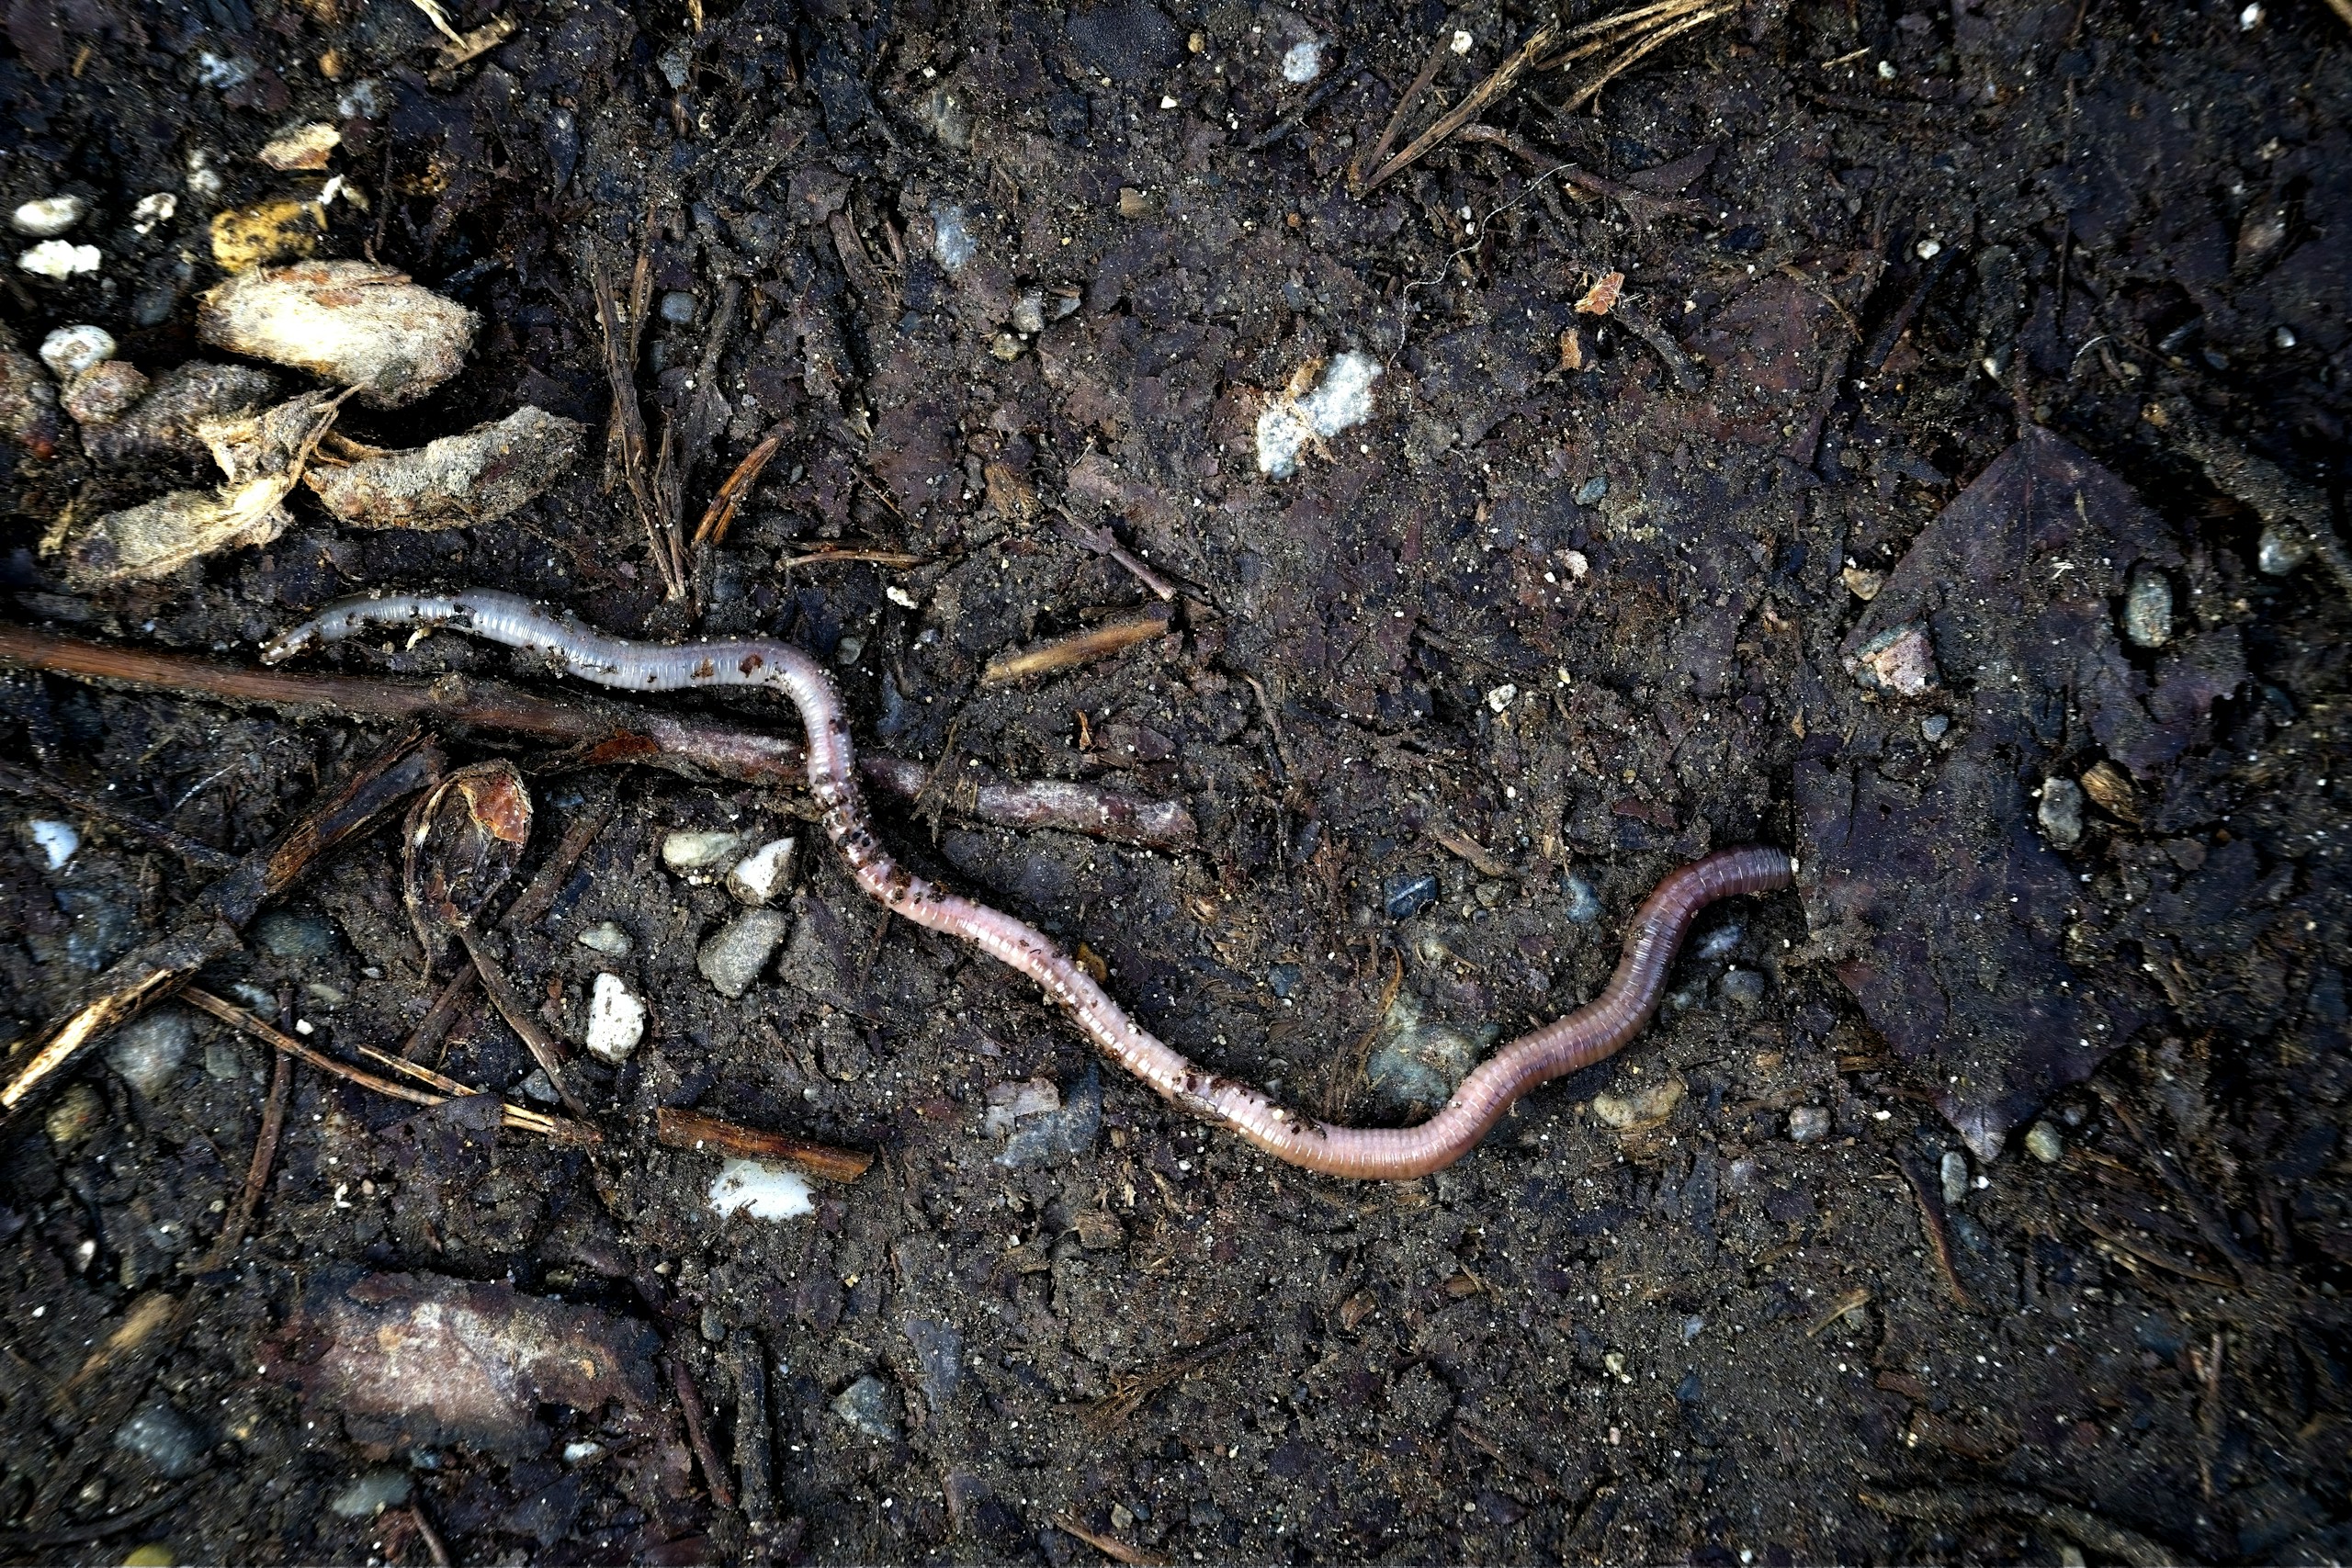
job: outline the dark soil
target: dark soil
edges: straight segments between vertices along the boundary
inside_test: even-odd
[[[1804,861],[1804,889],[1711,912],[1657,1025],[1621,1058],[1536,1093],[1454,1169],[1406,1185],[1346,1185],[1276,1168],[1111,1071],[1008,970],[876,913],[827,852],[805,856],[777,963],[730,1003],[693,961],[734,904],[661,863],[672,829],[797,827],[807,799],[513,749],[537,798],[526,879],[587,811],[618,808],[507,954],[518,988],[574,1042],[600,968],[648,999],[653,1029],[625,1067],[575,1066],[607,1140],[592,1153],[300,1071],[254,1232],[232,1265],[198,1271],[250,1160],[272,1073],[265,1050],[205,1018],[177,1074],[135,1089],[96,1051],[0,1143],[0,1548],[28,1560],[428,1561],[413,1515],[351,1501],[355,1479],[413,1499],[457,1561],[1096,1560],[1082,1530],[1148,1560],[2340,1561],[2352,1553],[2352,1196],[2344,1145],[2352,766],[2345,596],[2323,570],[2256,571],[2257,518],[2145,412],[2166,398],[2342,507],[2352,369],[2352,31],[2320,4],[1770,4],[1668,44],[1574,115],[1538,75],[1485,118],[1635,196],[1596,198],[1486,142],[1450,143],[1360,201],[1345,178],[1438,38],[1466,28],[1435,90],[1454,99],[1542,17],[1518,7],[887,4],[514,5],[514,37],[444,76],[424,17],[396,0],[13,0],[0,58],[0,205],[79,193],[103,271],[56,284],[8,266],[0,312],[21,344],[88,320],[152,375],[190,359],[214,210],[315,187],[252,160],[289,120],[336,120],[346,181],[318,254],[392,263],[484,316],[469,367],[426,402],[344,428],[397,447],[537,404],[605,430],[609,405],[587,257],[646,258],[658,310],[638,369],[650,427],[675,427],[688,524],[763,434],[783,444],[716,558],[698,623],[664,605],[639,523],[595,457],[504,523],[435,535],[343,530],[301,499],[292,532],[141,588],[75,597],[40,548],[53,525],[152,496],[175,476],[0,446],[8,616],[97,638],[233,656],[340,592],[473,583],[532,592],[626,635],[772,631],[836,661],[862,743],[1013,777],[1100,779],[1187,805],[1201,833],[1182,853],[886,810],[909,861],[1101,956],[1118,998],[1196,1060],[1359,1120],[1412,1118],[1416,1079],[1359,1052],[1401,969],[1384,1051],[1515,1033],[1592,994],[1647,887],[1707,848],[1762,839]],[[17,673],[5,677],[5,757],[232,854],[268,842],[389,731]],[[0,1033],[29,1041],[213,875],[37,796],[12,795],[0,874]],[[390,830],[326,860],[206,984],[259,988],[325,1049],[395,1048],[447,977],[422,973]],[[711,1216],[712,1158],[655,1145],[659,1106],[878,1152],[873,1171],[792,1222]],[[1012,689],[976,683],[989,658],[1146,604],[1136,580],[1071,539],[1057,504],[1184,584],[1177,635]],[[1375,417],[1276,482],[1254,460],[1257,412],[1306,364],[1355,347],[1383,362]],[[400,1413],[400,1390],[462,1353],[378,1364],[427,1308],[550,1359],[483,1412]],[[532,1058],[478,999],[449,1033],[442,1071],[514,1099]],[[1867,692],[1847,659],[1905,623],[1927,627],[1939,683],[1915,698]],[[350,649],[347,671],[507,671],[498,652],[443,637]],[[1012,1147],[981,1126],[989,1088],[1036,1077],[1058,1086],[1064,1122]],[[2106,761],[2127,778],[2056,848],[2033,792]],[[2155,651],[2118,630],[2134,563],[2164,576],[2176,630]],[[672,1368],[698,1388],[732,1505],[691,1455]],[[180,1306],[169,1340],[101,1351],[160,1296]],[[1287,86],[1278,59],[1310,32],[1328,39],[1324,84]],[[828,544],[912,553],[922,565],[783,564]],[[72,820],[86,842],[54,871],[25,824]],[[132,203],[177,191],[175,219],[135,237]],[[575,940],[609,919],[636,943],[616,961]],[[938,258],[956,209],[976,251],[952,274]],[[1608,272],[1626,279],[1610,316],[1574,306]],[[1003,335],[1034,289],[1044,330]]]

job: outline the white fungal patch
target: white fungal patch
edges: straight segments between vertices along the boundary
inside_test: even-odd
[[[584,1043],[589,1052],[610,1064],[618,1065],[628,1058],[644,1036],[647,1014],[643,1002],[631,994],[618,976],[605,972],[598,974],[593,985]]]
[[[94,245],[76,245],[69,242],[52,239],[42,242],[21,254],[17,262],[21,269],[39,276],[59,279],[98,270],[102,263],[102,253]]]
[[[44,855],[49,870],[62,870],[77,853],[81,844],[81,836],[70,823],[54,819],[35,819],[28,824],[28,831],[35,845]]]
[[[85,215],[88,206],[80,197],[58,196],[29,200],[17,206],[11,214],[11,226],[19,232],[38,238],[54,237],[67,231]]]
[[[1322,39],[1311,38],[1294,44],[1284,52],[1280,71],[1284,81],[1294,85],[1302,85],[1315,81],[1323,72],[1323,44]]]
[[[1260,470],[1277,479],[1295,474],[1300,451],[1311,443],[1317,444],[1366,422],[1374,412],[1373,384],[1384,372],[1384,367],[1365,354],[1351,349],[1332,358],[1315,389],[1302,400],[1287,391],[1272,400],[1261,414],[1256,430]]]
[[[710,1208],[721,1218],[741,1212],[755,1219],[786,1220],[813,1213],[813,1190],[806,1178],[792,1170],[742,1158],[728,1158],[711,1185],[709,1196]]]

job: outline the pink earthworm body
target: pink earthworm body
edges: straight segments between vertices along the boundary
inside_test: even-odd
[[[662,646],[613,638],[504,592],[471,590],[444,595],[405,594],[340,601],[266,645],[266,663],[381,627],[447,627],[542,655],[561,671],[607,687],[652,693],[725,685],[774,687],[793,701],[807,730],[807,770],[827,833],[865,893],[905,919],[959,938],[1034,979],[1102,1051],[1167,1099],[1291,1165],[1343,1178],[1401,1180],[1445,1168],[1469,1151],[1518,1099],[1541,1084],[1610,1056],[1634,1037],[1657,1010],[1670,964],[1698,910],[1717,899],[1789,887],[1796,868],[1785,852],[1758,845],[1722,850],[1667,874],[1635,914],[1613,976],[1594,1001],[1512,1042],[1468,1075],[1442,1111],[1414,1128],[1348,1129],[1302,1116],[1248,1086],[1203,1069],[1140,1027],[1091,978],[1040,932],[1014,918],[940,888],[898,865],[873,831],[857,784],[847,725],[831,679],[808,653],[779,640],[750,639]]]

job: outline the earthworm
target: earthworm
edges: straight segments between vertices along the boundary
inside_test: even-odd
[[[1169,1100],[1286,1162],[1334,1177],[1408,1179],[1448,1166],[1469,1151],[1516,1100],[1540,1084],[1611,1055],[1636,1035],[1657,1009],[1669,965],[1698,910],[1716,899],[1789,887],[1797,868],[1785,852],[1758,845],[1722,850],[1667,874],[1635,914],[1612,979],[1592,1002],[1514,1041],[1472,1072],[1435,1116],[1410,1129],[1362,1129],[1335,1126],[1294,1112],[1256,1089],[1201,1068],[1136,1024],[1088,974],[1037,931],[1017,919],[943,889],[900,867],[874,833],[858,786],[847,724],[832,681],[810,655],[781,640],[752,639],[657,646],[609,637],[504,592],[470,590],[445,595],[406,594],[342,600],[268,643],[266,663],[382,627],[447,627],[545,656],[556,668],[600,685],[650,693],[733,684],[777,689],[794,703],[805,728],[808,776],[827,833],[864,891],[903,918],[963,940],[1035,981],[1100,1049]]]

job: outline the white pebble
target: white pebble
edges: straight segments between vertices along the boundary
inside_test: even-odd
[[[812,1189],[808,1179],[795,1171],[743,1158],[728,1158],[714,1179],[709,1193],[709,1206],[720,1218],[740,1212],[757,1219],[784,1220],[811,1213],[814,1208]]]
[[[628,933],[615,922],[606,920],[582,931],[576,939],[580,945],[611,958],[627,958],[633,950],[633,942]]]
[[[178,197],[172,192],[156,192],[141,197],[134,206],[131,216],[135,231],[143,235],[161,224],[169,221],[175,214]]]
[[[1450,45],[1452,51],[1457,55],[1466,55],[1473,49],[1475,41],[1472,33],[1464,29],[1456,29],[1453,35]]]
[[[77,853],[81,844],[80,834],[70,823],[55,819],[36,819],[28,824],[29,831],[35,844],[45,855],[49,870],[62,870]]]
[[[11,217],[11,226],[19,232],[38,238],[48,238],[62,234],[73,228],[86,214],[87,205],[81,197],[71,196],[59,196],[27,201],[15,209]]]
[[[616,1066],[628,1059],[642,1039],[646,1025],[646,1008],[616,975],[600,972],[594,983],[584,1042],[587,1051]]]
[[[2242,31],[2251,31],[2260,24],[2264,17],[2264,8],[2259,3],[2247,4],[2239,14],[2238,21]]]
[[[1940,241],[1931,237],[1918,242],[1915,248],[1916,254],[1920,261],[1931,260],[1943,250]]]
[[[99,270],[103,256],[97,247],[91,245],[75,245],[68,242],[51,239],[44,241],[21,254],[18,264],[20,268],[36,276],[58,279]]]
[[[1486,702],[1492,711],[1498,715],[1508,710],[1517,699],[1520,692],[1514,683],[1505,682],[1488,691],[1486,694]]]
[[[751,835],[738,832],[684,829],[675,829],[665,836],[661,852],[665,865],[674,874],[684,875],[708,870],[741,855],[749,843]]]
[[[101,327],[85,323],[56,328],[46,336],[39,350],[40,358],[59,378],[69,380],[93,367],[114,356],[118,346],[112,335]]]
[[[796,839],[787,837],[772,840],[741,860],[728,874],[724,883],[731,896],[748,906],[758,907],[771,902],[789,883]]]

